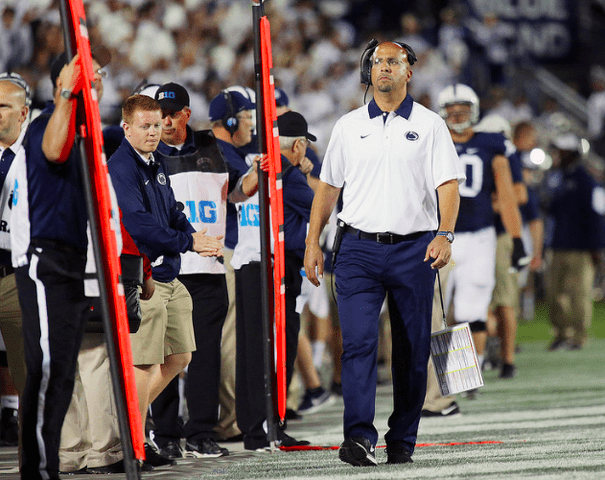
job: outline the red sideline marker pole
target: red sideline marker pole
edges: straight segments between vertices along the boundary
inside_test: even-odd
[[[262,316],[264,380],[266,418],[267,424],[267,435],[271,450],[274,451],[277,440],[277,433],[275,421],[276,412],[274,395],[275,387],[274,324],[273,317],[274,313],[273,272],[271,261],[271,247],[269,194],[268,175],[258,166],[258,185],[261,263],[261,310]],[[253,20],[256,105],[258,147],[258,151],[267,154],[267,147],[265,126],[264,97],[262,81],[260,23],[264,13],[263,3],[259,1],[252,5]]]
[[[285,270],[283,197],[281,175],[281,159],[277,121],[274,85],[272,55],[270,32],[270,23],[266,17],[261,17],[260,22],[261,50],[261,66],[264,108],[265,137],[267,146],[266,150],[269,158],[269,190],[271,221],[273,240],[274,272],[274,303],[277,393],[278,414],[281,420],[285,420],[286,402],[286,370],[285,363],[286,359],[285,336]]]
[[[84,8],[82,0],[61,0],[61,10],[65,41],[65,49],[69,59],[79,52],[84,84],[82,91],[82,100],[79,104],[77,132],[81,138],[82,165],[85,194],[99,281],[103,318],[115,397],[125,458],[125,467],[128,478],[140,478],[133,457],[140,460],[145,458],[143,429],[138,404],[123,287],[120,281],[121,270],[115,238],[116,233],[111,221],[112,205],[109,186],[109,178],[103,146],[100,114],[93,82],[92,58]],[[116,348],[121,355],[118,359]],[[114,218],[119,218],[116,210]]]

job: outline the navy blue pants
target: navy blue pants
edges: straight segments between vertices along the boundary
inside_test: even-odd
[[[363,436],[376,445],[378,434],[374,424],[377,370],[378,324],[380,311],[387,293],[392,335],[392,362],[394,409],[388,421],[389,429],[385,436],[387,444],[401,442],[410,452],[414,451],[421,411],[426,391],[427,366],[430,349],[431,317],[435,272],[424,259],[427,246],[434,237],[434,233],[428,232],[418,238],[391,245],[380,244],[372,240],[360,239],[348,233],[344,235],[335,267],[338,307],[343,339],[342,372],[342,383],[344,406],[344,437]]]
[[[29,265],[16,269],[16,277],[22,314],[25,358],[27,370],[26,385],[21,399],[22,419],[22,456],[21,479],[26,480],[58,479],[59,458],[58,454],[62,424],[70,403],[73,389],[76,363],[86,319],[85,314],[89,306],[84,293],[84,272],[86,260],[84,252],[78,252],[67,247],[56,249],[46,246],[30,247]]]
[[[235,271],[236,282],[236,412],[238,425],[244,436],[244,448],[253,450],[268,445],[267,436],[263,426],[267,418],[266,407],[263,347],[265,340],[263,335],[262,318],[261,263],[252,262]],[[300,328],[300,318],[296,310],[296,299],[300,293],[302,278],[300,274],[302,260],[286,250],[285,254],[286,316],[286,381],[288,386],[292,378]],[[278,429],[278,440],[280,434]]]

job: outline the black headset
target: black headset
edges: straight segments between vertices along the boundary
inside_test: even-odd
[[[221,122],[224,127],[232,136],[238,130],[239,126],[239,120],[237,117],[234,107],[231,92],[227,90],[223,90],[222,94],[225,100],[227,106],[227,110],[224,116],[222,117]]]
[[[29,107],[32,101],[31,95],[31,91],[29,86],[22,76],[16,73],[10,72],[0,73],[0,81],[8,81],[18,86],[24,90],[26,96],[26,100],[25,104]]]
[[[372,83],[371,77],[372,61],[372,56],[376,48],[381,42],[375,39],[371,39],[368,43],[363,52],[360,61],[360,79],[361,83],[370,86]],[[395,41],[391,42],[406,50],[409,64],[411,67],[417,60],[417,56],[411,47],[407,44],[402,42]]]
[[[150,83],[147,82],[149,81],[145,78],[134,88],[131,94],[132,95],[137,95],[141,94],[141,92],[148,88],[153,87],[157,87],[158,89],[162,86],[160,84]]]

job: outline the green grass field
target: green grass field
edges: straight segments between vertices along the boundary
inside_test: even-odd
[[[142,475],[142,480],[250,480],[255,479],[318,480],[365,479],[386,480],[483,479],[494,480],[540,479],[567,480],[605,480],[605,304],[596,304],[590,340],[584,350],[547,352],[552,335],[544,306],[539,304],[534,321],[519,323],[518,375],[510,380],[499,380],[497,371],[484,372],[485,385],[476,400],[457,397],[463,415],[452,418],[426,418],[421,421],[414,464],[387,467],[383,436],[387,430],[387,419],[392,407],[391,389],[389,384],[378,386],[375,423],[380,435],[377,451],[378,467],[356,468],[340,462],[336,450],[260,453],[245,452],[241,444],[225,444],[231,451],[231,455],[217,459],[181,459],[175,467],[163,467]],[[288,433],[296,438],[310,440],[314,445],[335,446],[342,442],[342,399],[319,413],[289,424]],[[0,454],[0,480],[17,480],[16,447]],[[98,475],[98,480],[107,480],[120,477],[116,475]],[[84,480],[91,475],[75,475],[64,479]]]
[[[277,452],[273,454],[262,454],[237,462],[235,457],[196,478],[216,478],[233,480],[260,479],[479,479],[605,479],[605,379],[603,362],[605,358],[605,305],[596,304],[590,342],[583,350],[548,352],[547,348],[551,335],[544,307],[539,305],[535,321],[519,324],[518,376],[510,380],[499,380],[496,370],[484,373],[485,384],[477,400],[457,399],[463,415],[453,418],[428,418],[421,421],[418,442],[422,444],[449,444],[419,446],[414,455],[414,464],[387,467],[385,449],[377,448],[378,468],[355,468],[339,461],[335,451]],[[317,445],[338,445],[342,440],[342,401],[338,402],[323,412],[308,416],[301,422],[290,422],[289,433],[297,438],[305,438]],[[391,391],[389,386],[380,386],[377,397],[376,425],[381,436],[387,431],[386,420],[391,410]],[[385,442],[381,437],[378,447]]]
[[[548,319],[546,306],[542,303],[537,303],[536,308],[535,317],[533,321],[527,322],[519,322],[518,335],[518,341],[522,343],[530,341],[548,341],[552,339],[551,328]],[[605,302],[594,302],[593,321],[589,333],[591,338],[601,339],[605,339]]]

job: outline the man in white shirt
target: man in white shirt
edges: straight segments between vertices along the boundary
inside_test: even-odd
[[[10,242],[10,204],[13,194],[15,179],[14,157],[20,148],[26,131],[23,126],[27,118],[29,99],[29,88],[20,76],[10,73],[0,74],[0,208],[0,295],[0,329],[5,347],[0,353],[0,372],[2,380],[0,405],[1,415],[0,445],[18,445],[18,432],[17,411],[19,403],[18,394],[23,391],[26,375],[23,346],[21,311],[19,304],[15,277],[11,263]]]
[[[409,45],[396,42],[379,43],[373,39],[362,55],[362,83],[374,86],[374,98],[369,104],[345,115],[336,124],[325,156],[312,210],[305,257],[305,268],[308,279],[317,286],[323,275],[323,254],[319,245],[319,237],[342,191],[343,208],[339,215],[339,233],[335,248],[337,255],[334,268],[343,341],[342,384],[344,405],[344,440],[339,452],[340,459],[355,466],[372,466],[377,464],[374,451],[378,436],[374,421],[377,369],[378,317],[387,292],[393,340],[393,385],[394,409],[386,436],[388,464],[409,463],[414,450],[421,410],[425,394],[430,340],[432,302],[435,271],[449,262],[459,202],[458,184],[465,177],[445,123],[438,115],[414,102],[406,90],[412,75],[411,66],[417,58]]]

